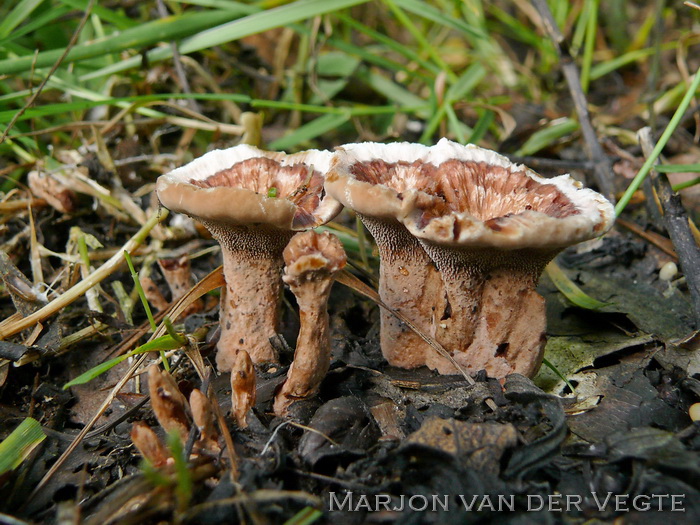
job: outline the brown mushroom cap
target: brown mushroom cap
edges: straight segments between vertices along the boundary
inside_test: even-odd
[[[156,187],[159,199],[169,209],[187,214],[200,220],[221,244],[227,291],[221,302],[221,334],[218,346],[217,363],[221,370],[230,370],[239,351],[247,350],[254,362],[277,361],[277,354],[268,340],[276,334],[278,326],[277,308],[281,290],[282,250],[295,231],[308,229],[329,221],[341,210],[341,204],[324,193],[323,181],[332,156],[332,152],[312,150],[292,155],[264,151],[250,145],[240,145],[229,149],[212,151],[198,159],[159,178]]]
[[[605,233],[613,225],[614,207],[601,195],[583,186],[569,175],[546,179],[524,166],[515,164],[497,153],[472,145],[464,146],[443,138],[433,147],[406,143],[384,144],[364,143],[343,145],[337,153],[326,179],[326,188],[343,203],[358,212],[375,217],[399,219],[417,237],[443,244],[457,246],[467,244],[476,247],[496,247],[508,250],[537,247],[564,247]]]
[[[288,244],[283,253],[285,264],[285,271],[283,279],[287,284],[298,285],[310,279],[316,279],[323,278],[340,270],[346,265],[347,257],[342,244],[337,237],[328,232],[319,233],[309,231],[302,233],[296,234]]]
[[[614,223],[614,208],[603,196],[587,188],[568,175],[545,179],[526,167],[512,163],[506,158],[494,152],[471,145],[464,146],[442,139],[425,158],[416,179],[428,178],[433,184],[422,184],[421,195],[414,192],[407,198],[403,209],[407,212],[402,221],[411,233],[422,239],[444,245],[465,246],[511,250],[534,248],[559,249],[604,234]]]
[[[161,203],[172,211],[179,212],[210,222],[238,225],[257,223],[269,225],[283,230],[302,230],[322,224],[333,218],[341,209],[340,204],[323,192],[324,175],[329,166],[332,153],[327,151],[311,150],[291,155],[279,152],[269,152],[244,144],[224,150],[214,150],[188,164],[158,178],[156,190]],[[277,196],[267,196],[272,188]]]
[[[325,184],[328,191],[344,205],[361,214],[378,219],[400,219],[410,211],[406,206],[405,196],[410,195],[432,183],[429,178],[420,176],[419,166],[424,164],[423,158],[429,154],[429,148],[420,144],[402,143],[381,144],[366,142],[368,143],[347,144],[338,148],[327,175]]]

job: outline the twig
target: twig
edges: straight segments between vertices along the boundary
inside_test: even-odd
[[[613,203],[615,198],[612,165],[599,142],[595,131],[591,123],[590,116],[588,111],[586,98],[582,90],[580,76],[575,62],[565,45],[564,39],[545,0],[533,0],[533,4],[539,12],[548,33],[555,46],[561,62],[561,67],[569,89],[583,134],[587,155],[594,165],[594,177],[600,191]]]
[[[680,265],[686,278],[695,314],[695,321],[696,327],[700,325],[700,248],[696,242],[690,228],[686,212],[682,205],[679,193],[674,193],[665,174],[660,174],[652,169],[650,174],[664,213],[664,223],[675,248]],[[651,130],[648,126],[639,130],[638,137],[645,156],[649,157],[653,154],[654,147],[651,136]]]
[[[123,262],[122,251],[131,252],[141,244],[151,230],[168,215],[166,210],[162,210],[152,216],[142,228],[123,246],[121,251],[116,253],[111,259],[106,262],[98,269],[63,294],[32,314],[9,325],[0,322],[0,340],[4,339],[34,325],[64,308],[79,298],[88,290],[103,280],[117,270]]]
[[[616,220],[616,224],[629,230],[635,234],[653,245],[671,257],[676,261],[678,261],[678,257],[673,247],[673,243],[663,236],[653,231],[647,231],[635,223],[619,217]]]
[[[10,122],[5,129],[0,137],[0,145],[4,142],[16,122],[34,103],[44,88],[51,77],[61,64],[77,41],[77,40],[91,13],[95,0],[90,0],[85,9],[84,14],[63,53],[54,64],[49,72],[25,105],[15,114]]]

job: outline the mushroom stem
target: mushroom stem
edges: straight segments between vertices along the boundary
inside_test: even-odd
[[[413,322],[420,331],[435,337],[433,321],[438,322],[444,314],[443,286],[440,275],[432,261],[415,237],[396,221],[376,219],[359,213],[362,221],[375,240],[377,245],[381,262],[379,270],[379,295],[385,303],[400,312]],[[380,342],[383,354],[390,365],[405,368],[413,368],[424,365],[434,354],[439,357],[419,335],[386,310],[381,309]]]
[[[293,232],[269,228],[263,231],[241,226],[224,230],[207,221],[205,225],[222,246],[224,278],[227,284],[225,297],[221,298],[220,315],[221,334],[217,347],[217,365],[220,371],[230,371],[240,350],[247,351],[254,363],[277,361],[277,355],[269,340],[277,333],[279,317],[278,311],[281,289],[282,251]]]
[[[293,233],[275,228],[268,228],[261,231],[260,227],[255,231],[247,226],[223,227],[211,221],[202,222],[221,245],[226,293],[222,295],[219,310],[221,333],[217,347],[216,364],[220,371],[230,371],[239,351],[245,349],[254,363],[277,362],[277,354],[270,343],[270,338],[276,334],[279,322],[278,309],[282,287],[282,250]]]
[[[503,377],[514,372],[532,377],[541,364],[546,337],[546,316],[544,300],[534,289],[546,262],[554,255],[551,251],[518,250],[505,254],[483,249],[463,250],[435,246],[425,241],[426,252],[435,256],[442,274],[449,305],[449,314],[439,325],[438,341],[451,352],[458,363],[473,373],[483,369],[492,377]],[[454,366],[443,357],[438,356],[426,364],[442,373],[454,373]],[[528,261],[528,264],[517,264],[512,261]]]
[[[284,279],[296,297],[299,309],[300,325],[293,362],[290,366],[286,380],[275,397],[274,412],[280,416],[285,415],[289,406],[296,400],[310,397],[316,393],[330,366],[331,350],[329,320],[327,305],[333,281],[333,275],[345,265],[346,257],[340,241],[330,233],[319,234],[311,231],[295,236],[285,250],[284,254],[286,265]]]
[[[315,227],[327,222],[340,211],[340,203],[327,196],[323,189],[324,177],[332,156],[332,152],[312,150],[291,155],[280,152],[269,152],[244,144],[225,150],[214,150],[188,164],[158,178],[155,189],[162,204],[174,211],[182,212],[200,221],[221,245],[227,290],[220,303],[221,337],[218,345],[217,362],[220,371],[230,371],[238,352],[243,349],[247,351],[254,362],[276,361],[277,357],[269,339],[277,333],[279,295],[281,288],[282,251],[294,232]]]
[[[463,355],[466,365],[474,371],[485,369],[491,377],[504,377],[512,373],[518,373],[529,377],[533,376],[541,364],[546,340],[546,315],[544,299],[535,291],[538,274],[502,268],[491,272],[483,287],[482,302],[482,310],[485,314],[479,316],[473,340]]]
[[[436,340],[451,353],[459,364],[470,365],[463,358],[462,354],[472,341],[482,305],[482,295],[484,276],[478,265],[471,260],[467,261],[468,255],[459,250],[435,246],[425,241],[423,245],[427,253],[436,261],[444,288],[445,304],[434,323]],[[425,364],[443,374],[456,373],[454,365],[445,358],[434,352],[426,353]]]

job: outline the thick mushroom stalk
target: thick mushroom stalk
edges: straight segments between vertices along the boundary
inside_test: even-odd
[[[160,202],[171,210],[192,216],[205,225],[222,247],[224,273],[227,286],[220,305],[221,335],[218,345],[217,364],[221,371],[231,370],[238,352],[245,349],[254,362],[276,362],[277,356],[269,341],[278,331],[278,307],[281,291],[282,251],[294,232],[318,226],[333,218],[340,211],[340,204],[325,195],[323,188],[324,176],[332,156],[330,152],[312,150],[292,155],[262,151],[252,146],[240,145],[226,150],[215,150],[186,165],[160,177],[156,188]]]
[[[612,226],[614,215],[612,205],[600,195],[588,189],[567,175],[549,179],[542,178],[524,166],[514,164],[494,152],[473,146],[462,146],[443,139],[427,155],[420,170],[436,184],[426,186],[405,205],[412,210],[401,219],[406,228],[418,238],[442,274],[449,305],[449,322],[439,326],[436,337],[453,355],[455,360],[472,372],[484,369],[492,376],[500,378],[515,372],[532,377],[540,366],[544,350],[546,321],[544,301],[534,289],[546,263],[565,247],[601,235]],[[453,366],[442,357],[433,364],[442,373],[453,373]]]
[[[320,234],[310,231],[295,235],[284,250],[285,270],[283,281],[289,285],[297,300],[300,318],[300,328],[293,362],[289,369],[287,378],[276,395],[274,403],[274,413],[280,416],[285,415],[289,406],[297,400],[310,397],[316,393],[330,366],[331,347],[327,304],[335,273],[344,267],[346,262],[346,255],[341,243],[337,237],[327,232]]]
[[[428,148],[422,145],[403,143],[387,144],[364,143],[346,145],[339,147],[326,178],[326,190],[345,206],[356,212],[375,240],[380,255],[379,292],[383,302],[401,313],[423,332],[434,336],[436,323],[445,322],[445,304],[442,284],[439,273],[418,240],[410,234],[400,220],[407,212],[405,205],[405,198],[433,182],[427,177],[418,178],[420,159],[428,153]],[[388,312],[382,309],[381,314],[380,341],[383,354],[391,365],[406,368],[418,367],[433,359],[434,350],[417,334]]]

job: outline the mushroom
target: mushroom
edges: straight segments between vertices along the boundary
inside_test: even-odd
[[[171,291],[171,301],[175,302],[188,292],[195,284],[191,268],[191,262],[189,256],[186,254],[177,258],[159,259],[157,261],[159,267]],[[191,314],[201,311],[204,307],[204,301],[200,298],[190,304],[181,315],[181,317],[186,317]]]
[[[231,398],[232,402],[232,413],[240,429],[247,428],[247,415],[250,409],[255,405],[256,397],[256,380],[255,369],[248,353],[244,349],[238,353],[232,369],[230,381],[232,390]]]
[[[326,177],[325,190],[344,205],[356,212],[375,240],[380,255],[379,292],[382,301],[405,316],[424,333],[433,335],[435,323],[440,322],[444,312],[444,296],[440,276],[433,263],[417,239],[410,234],[400,221],[406,213],[406,197],[420,190],[432,188],[436,183],[420,168],[425,165],[422,159],[431,151],[426,146],[407,143],[380,144],[376,143],[346,144],[338,149]],[[422,366],[435,352],[421,337],[391,314],[382,309],[381,314],[380,341],[383,354],[391,365],[406,368]]]
[[[295,231],[308,229],[329,221],[340,211],[339,203],[325,195],[323,188],[324,174],[329,164],[332,152],[312,150],[291,155],[264,151],[252,146],[241,145],[225,150],[214,150],[186,165],[160,177],[157,182],[156,191],[162,204],[173,211],[184,213],[201,221],[222,246],[224,273],[227,287],[220,306],[221,336],[218,344],[217,365],[221,371],[230,371],[239,350],[246,349],[254,362],[275,362],[278,357],[268,339],[276,334],[278,326],[278,306],[281,290],[282,251]]]
[[[196,443],[199,450],[210,452],[218,452],[220,449],[217,442],[219,434],[216,428],[216,419],[211,402],[207,396],[200,390],[196,388],[192,390],[189,399],[189,403],[192,414],[193,421],[199,432],[199,436]]]
[[[160,467],[166,464],[170,455],[169,451],[165,447],[160,439],[145,421],[138,421],[133,424],[130,436],[133,443],[143,458],[147,460],[155,467]]]
[[[166,371],[161,371],[156,363],[148,366],[148,385],[152,408],[159,423],[167,432],[177,432],[183,442],[187,440],[190,428],[190,424],[187,414],[188,404],[186,399],[179,389],[177,384],[171,375]]]
[[[174,379],[167,371],[161,371],[155,363],[148,367],[149,394],[154,413],[161,427],[168,433],[176,432],[183,444],[187,442],[192,427],[188,414],[192,414],[192,419],[198,430],[198,435],[193,444],[193,455],[203,455],[214,457],[220,453],[214,410],[208,397],[198,389],[192,389],[188,403]],[[152,429],[144,421],[136,421],[132,427],[131,435],[132,441],[143,457],[157,467],[167,464],[171,459],[171,453]]]
[[[279,416],[285,415],[290,405],[298,400],[313,396],[317,391],[330,366],[331,347],[327,304],[335,273],[346,265],[346,255],[339,239],[328,232],[319,234],[311,230],[294,236],[284,251],[285,271],[283,278],[284,282],[289,285],[297,300],[300,318],[300,327],[293,361],[288,371],[287,378],[276,395],[274,403],[274,412]]]
[[[473,372],[484,369],[493,377],[502,378],[512,372],[532,376],[540,366],[544,349],[546,321],[544,299],[534,290],[543,268],[558,252],[570,245],[602,235],[613,225],[614,209],[604,197],[582,185],[568,175],[545,179],[524,166],[514,164],[500,154],[471,145],[463,146],[443,138],[422,161],[415,174],[416,180],[429,179],[433,184],[423,183],[420,191],[406,198],[405,209],[410,210],[402,219],[403,224],[421,243],[441,273],[449,306],[449,322],[437,329],[437,339],[450,351],[457,362]],[[432,365],[444,374],[454,370],[446,359],[439,357]]]

